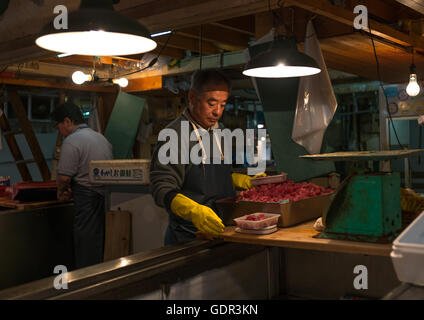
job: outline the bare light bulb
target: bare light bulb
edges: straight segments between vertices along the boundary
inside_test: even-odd
[[[420,87],[417,82],[417,75],[415,74],[411,74],[410,77],[410,81],[406,89],[406,91],[408,94],[408,95],[413,97],[418,95],[420,92]]]
[[[120,79],[115,79],[114,78],[113,83],[117,84],[122,87],[127,87],[129,82],[128,83],[128,79],[124,78],[118,78]]]
[[[74,83],[80,85],[87,81],[91,81],[92,77],[91,75],[83,73],[82,71],[77,71],[72,74],[72,79]]]

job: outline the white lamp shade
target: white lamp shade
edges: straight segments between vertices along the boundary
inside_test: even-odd
[[[42,36],[35,41],[37,45],[47,50],[65,53],[72,52],[72,54],[98,56],[115,56],[136,54],[138,53],[150,51],[156,48],[156,42],[148,38],[136,36],[136,35],[102,31],[92,31],[55,33]]]
[[[125,16],[114,10],[112,0],[82,0],[79,9],[73,12],[68,15],[68,24],[67,29],[56,29],[53,22],[46,25],[43,29],[40,36],[35,41],[37,45],[47,50],[63,53],[71,52],[72,54],[99,56],[117,56],[135,54],[151,51],[156,48],[157,44],[151,39],[150,32],[141,24],[136,20]]]

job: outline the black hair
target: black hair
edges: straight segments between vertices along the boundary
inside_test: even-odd
[[[231,90],[231,83],[225,75],[219,71],[214,69],[209,69],[207,70],[198,70],[193,73],[191,79],[191,89],[198,93],[202,93],[205,87],[210,84],[226,84],[229,93]]]
[[[51,119],[57,122],[62,122],[67,116],[76,125],[85,123],[82,113],[79,107],[73,103],[71,102],[66,102],[62,104],[58,106],[57,106],[51,114]]]

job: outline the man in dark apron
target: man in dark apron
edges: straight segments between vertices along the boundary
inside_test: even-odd
[[[89,163],[93,160],[113,160],[112,146],[103,135],[92,130],[85,123],[79,107],[72,103],[68,102],[57,107],[52,114],[52,118],[56,121],[58,131],[65,138],[62,144],[60,157],[57,170],[58,199],[64,199],[73,197],[75,210],[73,235],[75,267],[80,268],[103,262],[105,226],[104,186],[89,184]]]
[[[169,223],[165,238],[165,245],[182,243],[194,240],[198,231],[215,237],[225,230],[222,220],[222,214],[215,205],[216,200],[235,196],[234,183],[245,189],[249,187],[250,178],[245,175],[231,175],[231,164],[224,164],[221,142],[217,137],[213,130],[219,128],[218,121],[222,116],[231,88],[231,84],[220,72],[213,70],[202,70],[194,73],[189,94],[189,107],[174,121],[168,125],[167,129],[175,130],[179,139],[178,158],[178,163],[164,163],[160,158],[160,149],[165,145],[166,141],[159,141],[153,155],[150,170],[151,191],[156,203],[161,207],[165,207],[169,215]],[[203,152],[203,157],[201,163],[193,163],[190,158],[186,163],[181,159],[185,159],[195,145],[200,145]],[[207,135],[209,142],[215,142],[220,151],[220,159],[213,158],[211,152],[205,152],[204,139]],[[190,139],[188,150],[184,148],[184,138],[188,139],[195,133],[196,139]],[[190,134],[184,135],[182,128],[188,128]]]

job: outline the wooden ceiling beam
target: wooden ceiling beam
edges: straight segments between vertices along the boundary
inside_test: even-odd
[[[117,88],[95,85],[79,85],[68,83],[64,83],[57,81],[48,81],[40,80],[8,78],[0,78],[0,84],[4,84],[13,85],[37,87],[52,88],[65,89],[82,91],[101,92],[115,92]]]
[[[59,81],[61,80],[52,81],[32,79],[18,78],[4,78],[0,77],[0,84],[15,85],[22,86],[51,88],[95,92],[116,92],[119,88],[110,84],[106,86],[99,85],[95,83],[86,83],[82,85],[77,85],[65,80]],[[130,79],[127,87],[121,90],[125,92],[141,92],[161,89],[163,83],[162,76],[155,76],[153,77],[148,77],[136,79]]]
[[[326,17],[344,24],[351,25],[353,29],[353,22],[356,16],[353,12],[330,4],[324,0],[288,0],[286,5],[291,5],[305,9],[319,15]],[[406,47],[412,46],[424,50],[424,40],[422,37],[412,34],[406,34],[395,29],[389,26],[370,19],[369,22],[372,30],[366,30],[377,36]]]
[[[162,76],[156,76],[152,77],[140,78],[134,79],[130,79],[127,87],[122,89],[122,91],[127,92],[141,92],[146,91],[157,90],[162,89],[163,85]]]

